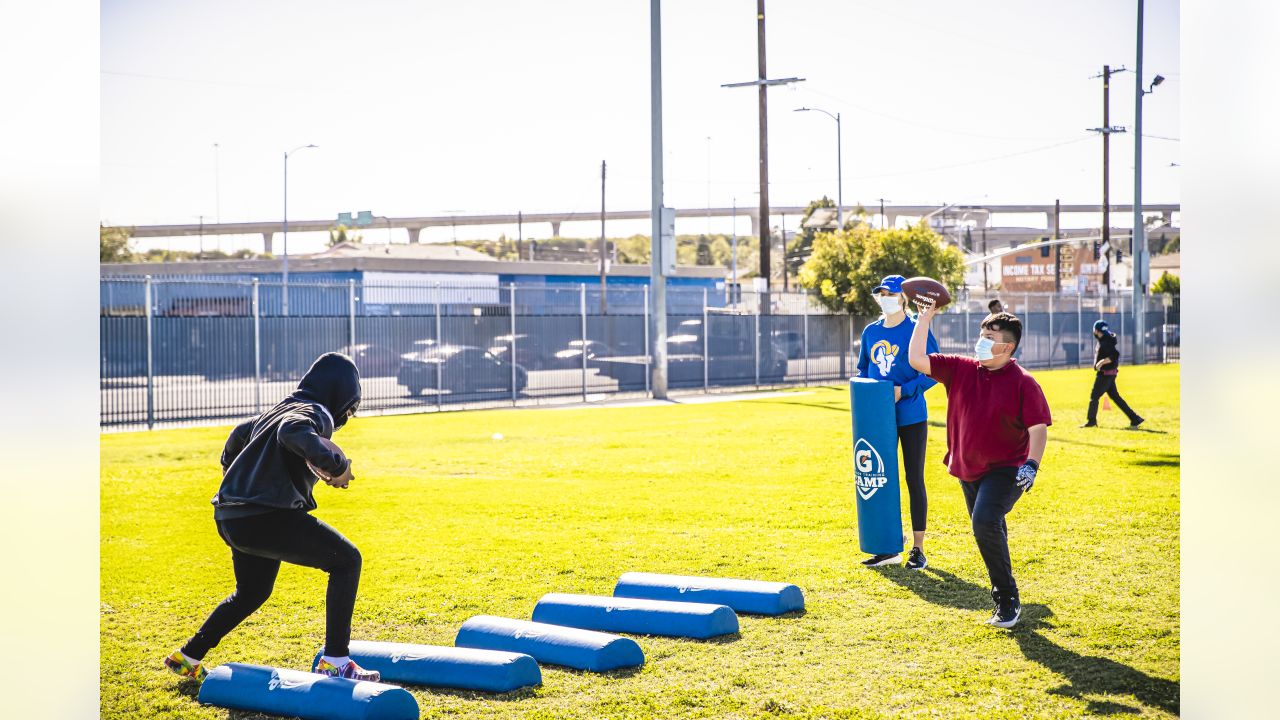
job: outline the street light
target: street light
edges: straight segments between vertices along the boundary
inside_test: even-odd
[[[829,112],[818,108],[801,107],[794,110],[796,112],[811,111],[815,111],[823,113],[835,120],[837,129],[837,167],[838,195],[837,230],[843,229],[842,177],[841,123],[839,112],[833,115]]]
[[[289,312],[288,289],[289,258],[288,253],[288,225],[287,216],[288,194],[288,161],[290,155],[303,149],[319,147],[313,144],[308,145],[300,146],[284,153],[283,198],[283,262],[282,307],[283,315],[288,316]]]
[[[1147,90],[1142,87],[1143,71],[1143,35],[1144,5],[1143,0],[1137,1],[1135,84],[1134,183],[1132,244],[1131,253],[1133,288],[1133,307],[1135,336],[1133,345],[1135,363],[1145,363],[1145,333],[1145,306],[1148,295],[1149,267],[1150,261],[1143,220],[1142,183],[1142,148],[1143,126],[1142,102],[1145,95],[1150,93],[1166,79],[1157,73]]]

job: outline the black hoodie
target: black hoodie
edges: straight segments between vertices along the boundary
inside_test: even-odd
[[[217,519],[228,519],[264,513],[279,509],[312,510],[317,507],[312,491],[318,479],[307,466],[307,461],[335,476],[346,472],[351,462],[340,452],[332,452],[319,438],[331,438],[334,431],[345,423],[347,412],[358,406],[361,396],[358,370],[350,358],[339,353],[326,353],[317,359],[299,383],[298,389],[271,409],[233,429],[222,452],[223,481],[212,501]]]
[[[1096,371],[1102,374],[1114,375],[1118,373],[1120,358],[1120,353],[1117,347],[1118,338],[1114,333],[1104,330],[1102,336],[1098,338],[1095,359],[1095,365],[1105,358],[1112,361]]]

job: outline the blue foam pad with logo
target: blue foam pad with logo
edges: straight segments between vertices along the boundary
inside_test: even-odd
[[[604,633],[536,622],[482,615],[470,618],[461,627],[455,640],[456,646],[523,653],[531,656],[538,662],[597,672],[644,665],[644,655],[639,645],[632,639]]]
[[[857,377],[850,379],[854,477],[860,549],[869,554],[892,554],[901,552],[904,545],[900,498],[897,430],[893,383]]]
[[[593,630],[704,639],[739,632],[738,618],[733,610],[725,605],[601,596],[551,593],[538,600],[532,615],[534,621]]]
[[[383,681],[438,687],[457,688],[495,692],[509,692],[520,688],[539,685],[542,681],[540,668],[534,658],[526,654],[493,650],[387,642],[351,641],[348,655],[363,668],[380,672]],[[322,654],[317,653],[313,662],[313,668]]]
[[[635,572],[630,572],[621,576],[614,590],[614,596],[621,597],[699,603],[707,603],[727,606],[736,612],[765,615],[777,615],[805,609],[803,593],[796,585],[778,582]]]
[[[300,718],[304,720],[417,720],[419,713],[417,701],[408,691],[390,684],[335,678],[303,671],[236,663],[227,663],[213,668],[203,682],[198,695],[198,702],[225,708]]]

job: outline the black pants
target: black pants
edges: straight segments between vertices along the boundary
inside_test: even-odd
[[[927,440],[927,420],[919,423],[897,427],[903,458],[903,471],[909,495],[912,529],[916,532],[926,531],[927,509],[927,498],[924,479],[925,451]]]
[[[198,631],[182,649],[189,657],[201,659],[231,631],[262,605],[270,595],[282,561],[323,570],[329,574],[326,601],[326,626],[325,655],[339,657],[348,655],[351,630],[351,622],[361,569],[362,559],[358,549],[337,531],[304,511],[281,510],[247,517],[216,521],[218,533],[231,549],[236,585],[236,590],[216,607]]]
[[[1017,587],[1012,573],[1005,516],[1009,513],[1023,492],[1014,482],[1018,468],[1006,467],[993,469],[974,482],[961,482],[977,545],[987,569],[992,587],[996,590],[1017,596]]]
[[[1131,423],[1135,422],[1139,417],[1120,395],[1116,386],[1116,375],[1106,375],[1098,373],[1091,392],[1087,418],[1089,423],[1096,423],[1099,399],[1105,394],[1114,402],[1119,409],[1127,415]]]

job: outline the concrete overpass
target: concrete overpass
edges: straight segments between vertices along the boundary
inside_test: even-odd
[[[407,230],[411,243],[418,243],[422,229],[429,227],[460,227],[501,224],[550,223],[552,236],[559,236],[562,222],[592,222],[600,220],[600,212],[565,212],[403,217],[377,217],[372,225],[363,226],[358,229],[394,228]],[[891,227],[899,217],[923,217],[935,212],[944,217],[972,220],[978,228],[993,227],[990,216],[1004,214],[1044,214],[1046,228],[1052,228],[1054,209],[1052,204],[1000,205],[884,205],[884,217]],[[119,226],[129,231],[131,237],[176,237],[206,235],[262,235],[265,253],[273,253],[274,236],[283,230],[281,220],[251,222],[126,226]],[[759,235],[758,208],[704,207],[677,209],[677,218],[728,217],[734,215],[750,217],[753,237]],[[320,220],[289,220],[290,231],[301,232],[327,231],[336,225],[336,218]],[[644,220],[650,218],[650,210],[606,211],[606,220]],[[1173,212],[1180,212],[1180,204],[1144,204],[1145,212],[1160,213],[1165,224],[1171,222]],[[1102,213],[1102,205],[1074,204],[1060,206],[1061,213]],[[797,217],[805,211],[803,206],[775,206],[770,209],[770,217],[786,215]],[[1112,204],[1111,213],[1132,214],[1132,205]],[[879,205],[862,205],[869,214],[879,215]],[[846,208],[846,213],[857,207],[855,203]]]

